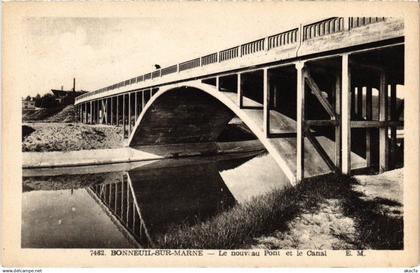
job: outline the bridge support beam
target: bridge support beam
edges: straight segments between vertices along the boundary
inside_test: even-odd
[[[96,100],[94,100],[92,104],[92,122],[90,123],[95,124],[96,124],[96,110],[97,112],[96,104]]]
[[[95,99],[92,103],[92,119],[91,124],[96,124],[96,103]]]
[[[90,108],[89,106],[90,110],[89,108],[90,112],[90,116],[89,123],[92,124],[93,122],[93,109],[92,105],[93,107],[93,103],[91,100],[90,104]]]
[[[349,54],[342,54],[342,66],[341,73],[342,71],[341,82],[342,100],[341,113],[342,139],[341,143],[342,149],[342,167],[341,171],[345,174],[350,174],[351,168],[351,129],[350,125],[351,115],[350,110],[351,112],[352,99],[350,98],[351,88],[351,73],[349,67]]]
[[[100,100],[97,100],[96,103],[96,124],[99,124],[100,122]]]
[[[130,135],[131,131],[131,93],[128,93],[128,136]]]
[[[241,73],[238,73],[237,76],[237,88],[238,102],[238,107],[241,109],[243,106],[243,92],[242,77]]]
[[[120,123],[119,120],[119,115],[120,117],[119,113],[120,109],[119,100],[119,96],[117,96],[116,99],[116,124],[118,127]]]
[[[388,170],[388,148],[389,150],[388,141],[388,127],[384,126],[379,129],[379,172],[381,173]],[[380,75],[379,106],[379,121],[386,121],[388,117],[387,118],[388,90],[386,80],[386,76],[384,71],[381,71]]]
[[[372,165],[372,129],[370,128],[366,128],[366,167],[371,169]],[[365,98],[366,104],[365,108],[366,116],[366,120],[368,121],[372,120],[372,92],[372,88],[371,86],[367,86],[366,91],[366,100]]]
[[[125,102],[125,94],[123,94],[122,97],[122,121],[123,137],[124,140],[125,136],[125,128],[126,130],[125,123],[126,125],[125,118],[125,108],[126,110]]]
[[[134,92],[134,110],[135,122],[137,121],[138,109],[138,93],[136,92]]]
[[[108,123],[108,119],[107,117],[108,113],[107,106],[107,99],[108,101],[107,97],[106,99],[101,100],[101,109],[102,107],[101,114],[101,118],[100,123],[102,124],[106,124]]]
[[[113,115],[113,109],[114,111],[113,107],[113,103],[114,97],[110,97],[110,123],[111,125],[115,124],[113,122],[114,113]]]
[[[304,117],[305,101],[305,93],[304,70],[304,62],[296,62],[297,78],[297,116],[296,120],[297,138],[296,137],[297,144],[296,146],[297,148],[296,182],[301,182],[304,178],[304,123],[305,115]]]
[[[269,72],[267,68],[264,68],[263,71],[263,120],[264,126],[263,124],[264,132],[265,136],[268,138],[270,134],[270,93],[269,95],[270,89],[270,77]]]
[[[86,123],[85,114],[86,116],[86,103],[84,103],[81,105],[82,111],[82,123]]]

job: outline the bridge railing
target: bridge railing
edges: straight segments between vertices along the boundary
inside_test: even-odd
[[[239,57],[239,46],[235,46],[237,47],[230,48],[219,52],[219,62],[221,62],[232,59]]]
[[[218,62],[218,53],[214,53],[212,54],[211,54],[201,57],[201,65],[203,66]]]
[[[161,70],[160,69],[153,72],[152,73],[152,79],[156,78],[161,76]]]
[[[169,74],[176,73],[178,70],[178,65],[174,65],[161,69],[161,76],[164,76]]]
[[[308,24],[295,28],[270,36],[227,49],[201,57],[197,58],[148,73],[126,81],[106,87],[81,95],[76,98],[76,102],[81,99],[89,97],[99,93],[104,92],[132,84],[183,71],[215,63],[227,61],[247,55],[254,54],[258,52],[297,43],[332,34],[337,33],[378,22],[384,21],[386,17],[349,17],[348,21],[341,17],[332,17],[323,20]],[[302,31],[302,35],[298,34]]]
[[[291,30],[274,35],[268,37],[268,50],[285,45],[290,44],[296,43],[298,40],[298,28],[296,28]]]
[[[344,18],[342,17],[333,17],[327,19],[303,26],[303,41],[304,41],[318,37],[327,35],[344,31]]]
[[[264,38],[262,39],[261,39],[251,42],[241,45],[241,56],[242,56],[255,53],[260,51],[264,51],[265,47],[264,48],[265,38]]]
[[[199,58],[195,58],[197,59],[190,60],[179,64],[179,71],[182,71],[190,69],[201,66],[201,59]]]
[[[143,80],[143,75],[137,77],[137,82],[142,82]]]
[[[350,17],[349,19],[348,17],[349,23],[349,29],[355,28],[367,25],[374,23],[385,21],[385,17]]]

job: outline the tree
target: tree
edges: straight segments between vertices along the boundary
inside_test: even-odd
[[[40,107],[41,103],[41,97],[39,93],[35,96],[34,100],[35,102],[35,107]]]
[[[31,100],[31,96],[28,95],[25,99],[26,101],[30,101]]]
[[[52,108],[57,106],[58,104],[54,95],[47,93],[41,97],[40,103],[40,107],[45,108]]]

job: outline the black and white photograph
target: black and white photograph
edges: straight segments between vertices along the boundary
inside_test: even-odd
[[[410,117],[408,98],[418,91],[407,84],[416,68],[407,63],[407,28],[413,29],[413,20],[407,20],[409,13],[385,14],[373,8],[344,15],[338,9],[301,12],[279,3],[201,3],[193,4],[159,3],[116,4],[102,13],[94,12],[88,4],[74,13],[48,6],[54,13],[45,15],[42,8],[25,9],[19,17],[19,31],[12,32],[12,25],[3,25],[18,43],[14,53],[20,62],[11,66],[19,75],[6,74],[6,87],[17,77],[13,105],[19,108],[13,112],[22,137],[16,136],[16,154],[21,154],[17,168],[21,176],[10,181],[19,191],[16,220],[19,225],[17,247],[23,251],[57,250],[82,251],[87,256],[130,256],[145,255],[216,256],[266,258],[285,257],[283,250],[301,250],[292,255],[321,258],[337,251],[345,256],[365,256],[372,251],[394,251],[401,254],[410,249],[419,250],[406,238],[418,239],[418,223],[407,230],[407,219],[414,221],[418,215],[410,216],[419,207],[407,207],[407,200],[414,202],[407,186],[407,164],[418,164],[417,159],[406,154],[418,150],[410,139],[418,135],[417,112]],[[418,192],[418,182],[410,181],[413,192]],[[121,9],[130,10],[125,16]],[[12,4],[6,12],[13,12]]]

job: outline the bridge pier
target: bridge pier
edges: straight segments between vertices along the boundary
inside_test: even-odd
[[[304,130],[305,108],[305,93],[304,70],[304,62],[299,62],[295,64],[297,72],[297,104],[296,135],[297,133],[296,142],[297,140],[296,151],[297,155],[296,160],[296,181],[299,182],[304,179]]]
[[[238,107],[241,109],[243,106],[243,83],[241,73],[237,73],[237,87],[238,103]]]
[[[119,96],[117,96],[119,95],[115,96],[114,113],[114,122],[115,126],[119,126],[119,109],[120,111],[119,106]]]
[[[268,68],[264,68],[263,71],[263,113],[264,133],[267,138],[269,137],[270,133],[270,112],[269,114],[270,108],[269,110],[270,102],[270,93],[269,95],[270,89],[270,76]]]
[[[114,102],[113,104],[114,97],[110,97],[110,124],[113,125],[114,125],[113,118],[114,117],[113,110],[114,110],[113,107]]]
[[[125,100],[125,96],[127,95],[123,94],[122,97],[122,121],[123,135],[123,139],[124,139],[126,134],[126,130],[125,113],[126,109]]]
[[[341,172],[344,174],[350,174],[351,168],[351,129],[350,124],[352,104],[352,99],[350,98],[351,92],[351,72],[349,66],[349,54],[343,54],[341,58],[341,91],[342,95],[341,114],[341,145],[342,155]]]
[[[135,119],[134,117],[135,122],[137,120],[138,112],[138,93],[136,90],[134,93],[134,113]]]
[[[388,170],[388,157],[389,153],[388,138],[388,126],[385,125],[380,128],[379,131],[379,172],[383,172]],[[379,95],[379,121],[387,121],[388,117],[388,86],[386,80],[386,76],[385,71],[380,71]]]
[[[128,93],[128,137],[131,133],[131,128],[132,124],[131,119],[131,93]]]
[[[89,106],[90,112],[90,124],[93,124],[93,103],[91,100],[90,104],[90,108]]]

